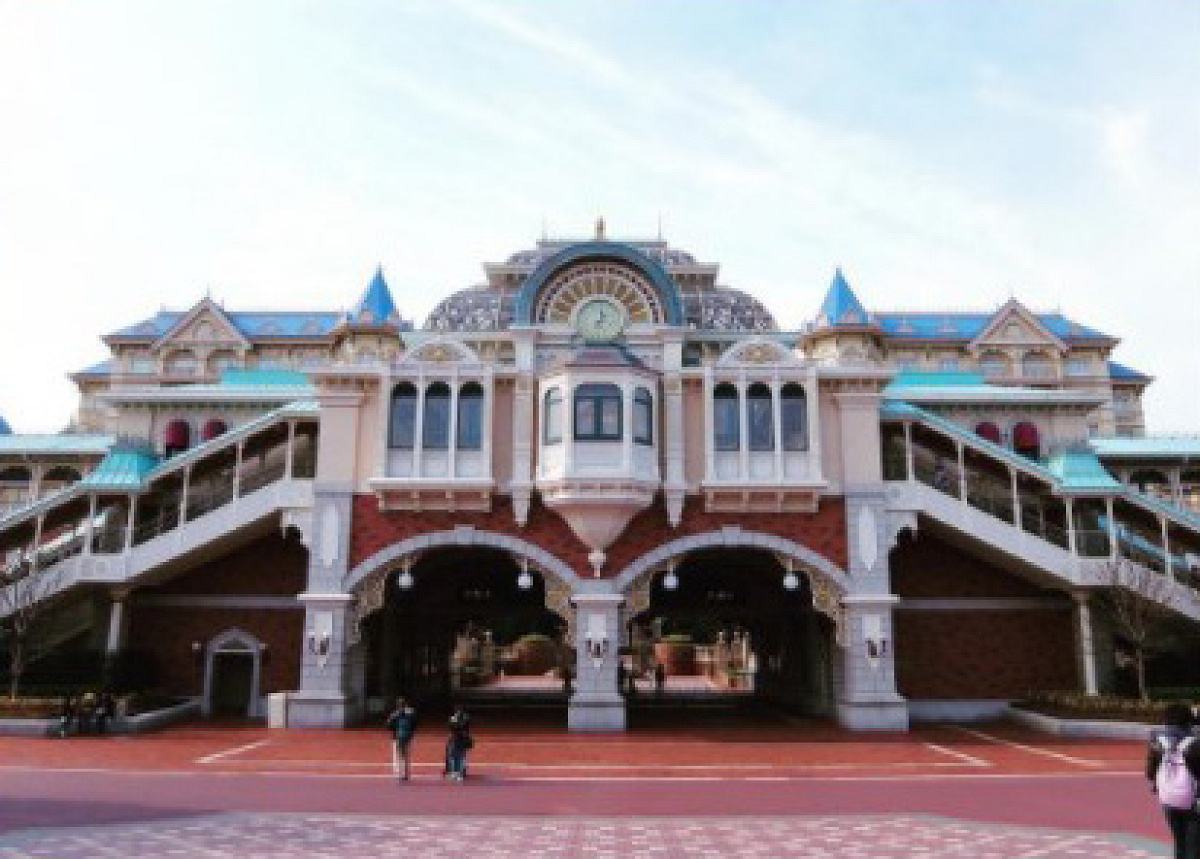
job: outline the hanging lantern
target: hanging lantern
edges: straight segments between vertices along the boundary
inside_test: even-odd
[[[675,571],[675,564],[672,562],[662,580],[662,586],[665,590],[672,591],[677,590],[679,585],[679,581]]]
[[[528,559],[521,558],[520,563],[521,571],[517,577],[516,583],[519,589],[524,590],[529,590],[533,584],[533,578],[528,569]]]

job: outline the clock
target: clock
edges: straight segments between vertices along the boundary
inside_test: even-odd
[[[625,316],[623,308],[615,302],[606,298],[589,298],[581,304],[574,317],[575,328],[585,341],[592,343],[612,341],[622,332],[625,326]]]

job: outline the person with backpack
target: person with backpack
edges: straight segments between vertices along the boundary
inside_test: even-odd
[[[446,750],[445,774],[452,780],[462,782],[465,778],[467,766],[467,753],[475,745],[470,730],[470,717],[465,708],[460,705],[455,707],[449,722],[449,733]]]
[[[1198,790],[1200,783],[1200,739],[1192,731],[1192,715],[1186,704],[1168,704],[1164,714],[1164,726],[1151,737],[1147,753],[1146,775],[1161,805],[1174,841],[1176,859],[1200,859],[1200,816]]]
[[[402,782],[410,780],[411,770],[411,761],[410,746],[415,733],[417,721],[417,711],[401,696],[397,700],[395,708],[386,721],[386,726],[393,736],[393,770]]]

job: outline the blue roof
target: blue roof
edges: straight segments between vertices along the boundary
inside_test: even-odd
[[[137,489],[142,487],[146,477],[159,462],[159,457],[145,445],[128,445],[118,443],[107,455],[94,470],[81,481],[82,486],[92,489]]]
[[[90,366],[82,370],[75,374],[77,376],[100,376],[111,375],[114,362],[110,359],[105,360]]]
[[[328,335],[339,322],[342,315],[336,312],[316,311],[260,311],[242,312],[235,311],[224,314],[245,337],[322,337]],[[187,315],[187,311],[163,311],[141,322],[116,330],[109,336],[156,339],[164,335]]]
[[[863,306],[844,277],[840,268],[837,269],[818,313],[817,322],[819,326],[851,325],[856,326],[866,325],[872,322]]]
[[[367,288],[350,314],[350,320],[359,322],[376,323],[399,322],[401,318],[383,275],[381,265],[376,271]]]
[[[0,435],[11,435],[12,431],[11,427],[5,419],[0,415]]]
[[[1150,376],[1127,366],[1113,361],[1109,361],[1108,366],[1110,378],[1114,379],[1131,380],[1144,380],[1148,381],[1152,379]]]
[[[874,314],[873,318],[888,336],[922,339],[975,339],[995,317],[995,312],[904,312],[888,311]],[[1100,331],[1077,323],[1056,312],[1035,315],[1039,322],[1053,334],[1063,340],[1095,338],[1112,339]]]

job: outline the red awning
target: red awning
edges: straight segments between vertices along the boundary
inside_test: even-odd
[[[996,444],[1002,443],[1002,435],[998,426],[990,421],[980,422],[976,427],[975,431],[978,436]]]
[[[164,447],[171,449],[186,449],[190,444],[190,428],[187,422],[183,420],[177,419],[169,422],[166,426],[164,433]]]
[[[1026,450],[1035,450],[1039,448],[1040,442],[1039,432],[1035,426],[1028,422],[1022,422],[1017,424],[1013,428],[1013,447],[1017,449]]]
[[[226,432],[228,428],[225,421],[218,419],[211,419],[204,426],[201,435],[201,441],[208,441],[218,437]]]

